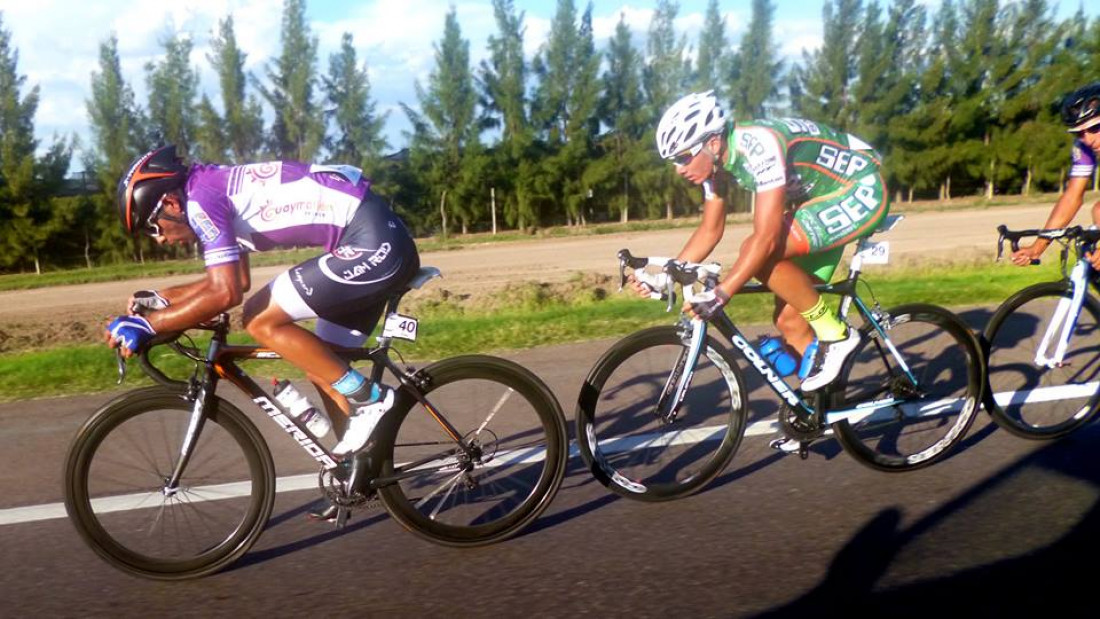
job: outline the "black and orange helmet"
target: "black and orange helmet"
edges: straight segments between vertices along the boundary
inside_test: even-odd
[[[117,190],[117,205],[121,222],[127,233],[133,235],[146,230],[150,216],[162,197],[167,193],[183,186],[187,179],[188,169],[177,156],[175,145],[166,145],[148,152],[134,160],[120,179]]]

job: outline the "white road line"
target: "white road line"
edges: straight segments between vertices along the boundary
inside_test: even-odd
[[[1091,382],[1087,384],[1040,388],[1026,391],[996,393],[995,400],[1002,406],[1008,403],[1032,403],[1068,399],[1085,399],[1096,393],[1100,382]],[[14,508],[0,509],[0,526],[51,520],[67,517],[63,502]],[[92,500],[98,513],[128,510],[150,505],[150,499],[159,496],[143,493]],[[194,500],[216,500],[249,496],[247,485],[242,482],[203,487],[192,490],[202,496]],[[666,445],[688,444],[718,438],[722,425],[688,430],[665,437]],[[317,489],[317,474],[306,474],[276,479],[276,493]],[[629,437],[600,444],[609,453],[651,445],[658,436]],[[542,457],[541,451],[528,449],[498,455],[499,464],[511,464],[539,461]],[[776,434],[780,430],[775,420],[755,422],[746,428],[745,437],[752,437]],[[577,457],[579,453],[575,445],[571,445],[569,457]]]

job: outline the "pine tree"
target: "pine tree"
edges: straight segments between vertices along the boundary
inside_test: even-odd
[[[423,184],[429,189],[428,200],[439,202],[440,230],[445,237],[448,233],[451,217],[457,218],[464,233],[478,216],[480,201],[474,193],[480,169],[476,107],[477,97],[470,68],[469,41],[463,38],[454,7],[446,15],[443,39],[435,48],[435,67],[429,77],[427,88],[417,82],[416,87],[421,113],[404,108],[414,128],[412,150],[409,157],[414,168],[424,170],[425,180]]]
[[[260,154],[263,142],[263,122],[261,105],[255,96],[247,93],[248,74],[243,70],[247,55],[238,47],[232,15],[219,22],[218,29],[211,41],[211,52],[207,57],[218,76],[224,118],[218,119],[230,158],[233,163],[245,163],[255,160]],[[210,122],[209,128],[214,129],[214,117],[209,117],[212,107],[205,114]],[[219,151],[219,145],[212,145],[211,151]]]
[[[544,174],[554,204],[563,206],[566,224],[584,223],[584,208],[589,188],[585,173],[593,155],[592,143],[598,129],[595,106],[597,101],[599,57],[595,52],[592,31],[590,2],[578,25],[573,0],[559,0],[558,9],[552,23],[549,40],[535,60],[534,71],[540,79],[533,105],[536,124],[545,132],[548,154],[543,161]]]
[[[631,195],[638,196],[634,175],[652,160],[649,150],[643,141],[647,130],[641,85],[642,58],[632,43],[632,34],[622,13],[604,55],[608,66],[601,79],[601,98],[598,105],[598,116],[607,130],[601,140],[601,149],[607,155],[598,160],[592,170],[593,184],[602,185],[608,197],[606,201],[612,212],[617,214],[619,221],[625,223],[630,219]]]
[[[156,142],[176,144],[180,156],[187,157],[190,152],[196,129],[195,104],[198,88],[198,72],[190,63],[192,44],[190,40],[180,35],[175,35],[164,43],[165,56],[158,62],[146,64],[146,79],[149,92],[148,107],[149,130],[160,139]]]
[[[131,243],[121,228],[115,202],[117,184],[127,165],[141,152],[150,147],[142,130],[142,114],[136,103],[132,89],[124,80],[121,70],[117,37],[113,35],[100,46],[98,71],[93,72],[91,78],[91,97],[86,103],[92,138],[91,148],[85,151],[84,168],[92,172],[101,191],[95,199],[98,229],[93,235],[97,240],[97,246],[105,256],[117,258],[128,256]]]
[[[506,172],[495,179],[496,194],[501,202],[507,223],[520,229],[540,225],[538,208],[543,197],[540,190],[539,168],[534,150],[535,138],[529,122],[528,100],[526,95],[528,67],[524,55],[524,12],[516,12],[513,0],[492,0],[498,33],[488,38],[489,58],[480,64],[479,78],[488,120],[493,125],[500,128],[501,136],[495,151],[494,168]]]
[[[729,65],[730,52],[724,17],[720,13],[718,0],[709,0],[705,15],[703,29],[699,36],[698,55],[691,89],[696,92],[714,90],[719,100],[725,100],[731,87],[725,83],[726,73],[725,68]]]
[[[686,40],[676,34],[674,23],[679,10],[679,4],[671,0],[660,0],[650,24],[647,40],[647,53],[648,61],[643,70],[643,80],[649,129],[646,137],[652,145],[658,121],[668,107],[686,93],[690,67],[684,59]],[[651,149],[650,164],[635,177],[643,194],[647,217],[656,219],[660,214],[660,204],[664,205],[665,217],[671,219],[673,215],[673,204],[686,194],[686,187],[673,168],[658,158],[655,151]]]
[[[738,77],[733,87],[732,100],[735,117],[742,119],[763,117],[767,115],[766,103],[778,94],[778,77],[783,73],[783,62],[777,59],[772,33],[775,7],[770,0],[753,0],[751,19],[746,33],[742,40],[736,59],[734,74]]]
[[[329,71],[323,82],[327,100],[332,107],[330,115],[337,133],[329,140],[328,147],[331,160],[358,166],[369,171],[378,161],[387,144],[382,134],[386,116],[377,114],[375,102],[371,98],[371,87],[366,63],[359,65],[351,33],[344,33],[339,53],[330,56]]]
[[[823,26],[824,38],[822,47],[812,53],[804,50],[802,64],[796,68],[795,77],[799,82],[796,113],[807,118],[843,129],[848,129],[846,114],[849,107],[851,94],[850,90],[856,72],[855,61],[858,57],[857,48],[860,20],[863,13],[861,0],[826,0],[823,6]]]
[[[270,135],[270,146],[276,158],[310,161],[317,155],[324,138],[324,124],[314,91],[317,84],[317,39],[311,33],[305,17],[305,0],[285,0],[283,13],[281,34],[282,46],[280,55],[273,65],[269,63],[266,71],[270,86],[257,85],[261,94],[273,108],[275,116]]]

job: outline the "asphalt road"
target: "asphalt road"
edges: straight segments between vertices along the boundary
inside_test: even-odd
[[[0,616],[286,616],[310,613],[338,616],[667,616],[671,611],[702,617],[831,614],[856,610],[879,616],[1046,613],[1089,602],[1086,585],[1092,571],[1079,563],[1100,548],[1100,453],[1094,448],[1100,434],[1093,426],[1053,445],[1023,441],[995,429],[983,412],[958,454],[931,468],[907,474],[882,474],[859,465],[830,440],[815,445],[807,461],[770,451],[766,436],[747,438],[729,469],[701,494],[665,504],[644,504],[616,498],[593,480],[574,457],[562,490],[547,512],[520,537],[474,551],[442,548],[408,534],[379,510],[357,514],[343,532],[306,520],[304,513],[317,495],[309,490],[279,494],[269,527],[251,552],[226,571],[198,581],[172,584],[146,581],[120,573],[94,557],[59,510],[61,461],[74,430],[108,395],[82,398],[34,401],[0,406],[0,445],[5,465],[0,472],[0,522],[25,521],[0,525]],[[554,390],[570,418],[582,376],[611,341],[598,341],[508,354],[540,375]],[[313,462],[268,422],[253,413],[252,418],[267,435],[280,476],[311,472]],[[751,380],[752,421],[774,418],[777,400]],[[989,318],[986,310],[971,310],[966,317],[976,325]],[[42,506],[32,522],[25,507]]]

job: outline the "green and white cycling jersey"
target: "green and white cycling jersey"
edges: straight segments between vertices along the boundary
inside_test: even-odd
[[[784,187],[791,212],[788,242],[802,255],[819,255],[819,260],[800,261],[806,270],[828,280],[840,258],[844,246],[853,240],[871,233],[889,210],[888,196],[881,172],[880,157],[869,144],[850,134],[804,119],[780,118],[735,123],[729,136],[729,158],[724,166],[744,189],[759,192]]]

